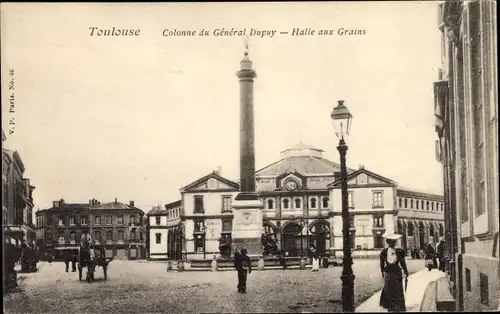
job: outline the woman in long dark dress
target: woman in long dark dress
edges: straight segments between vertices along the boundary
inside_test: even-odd
[[[408,272],[405,261],[404,250],[396,247],[396,242],[402,235],[386,235],[387,248],[383,249],[380,255],[380,264],[382,275],[385,281],[380,300],[380,306],[386,309],[390,312],[401,312],[406,311],[405,299],[403,287],[403,273],[407,278]]]

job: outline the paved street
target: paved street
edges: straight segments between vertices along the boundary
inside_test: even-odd
[[[256,271],[249,276],[248,293],[244,295],[236,293],[236,271],[165,273],[166,264],[153,262],[113,261],[110,265],[107,281],[103,281],[102,269],[98,268],[95,283],[79,282],[76,273],[64,273],[64,263],[54,263],[50,266],[41,262],[39,273],[19,275],[24,277],[21,284],[23,292],[7,295],[4,299],[5,313],[144,313],[161,312],[178,313],[223,312],[341,312],[341,267],[322,269],[318,272],[314,273],[309,270],[278,270]],[[366,300],[384,286],[377,260],[356,260],[354,264],[356,305]],[[424,268],[423,261],[407,261],[409,271],[413,273]]]

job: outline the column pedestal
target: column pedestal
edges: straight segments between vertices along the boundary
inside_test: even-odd
[[[232,205],[234,218],[233,220],[232,241],[232,249],[233,253],[237,249],[246,248],[249,257],[262,256],[262,251],[261,236],[263,232],[263,218],[262,214],[263,204],[260,200],[258,194],[254,193],[240,193],[235,199]]]

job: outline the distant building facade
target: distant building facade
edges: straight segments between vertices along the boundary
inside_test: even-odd
[[[168,204],[163,208],[159,207],[155,208],[147,214],[148,228],[148,258],[155,260],[178,260],[182,259],[182,253],[183,237],[180,217],[182,209],[181,200],[173,203]]]
[[[306,256],[308,247],[312,244],[324,255],[342,256],[342,229],[340,187],[339,183],[340,165],[323,158],[321,150],[301,143],[280,153],[281,159],[261,169],[256,172],[256,188],[264,205],[263,214],[263,233],[275,237],[279,249],[289,256]],[[432,240],[437,241],[444,231],[443,196],[417,192],[399,187],[396,182],[362,168],[357,170],[349,169],[349,203],[352,220],[351,241],[354,256],[378,255],[385,245],[382,237],[384,233],[400,232],[403,236],[402,245],[407,248],[422,248],[424,244]],[[180,219],[171,223],[177,226],[183,235],[181,247],[185,259],[205,259],[219,254],[219,239],[231,236],[233,219],[232,202],[239,191],[239,185],[214,171],[181,189],[181,200],[175,203],[177,208],[181,213]],[[153,231],[152,224],[157,218],[150,217],[150,235]]]
[[[54,201],[51,208],[36,212],[37,244],[44,255],[51,253],[62,258],[62,249],[79,246],[82,230],[87,230],[97,244],[105,246],[106,256],[118,259],[138,259],[146,257],[146,238],[144,212],[135,206],[133,201],[127,204],[116,201],[102,204],[94,198],[87,203],[67,203],[63,200]]]
[[[18,245],[23,241],[30,246],[34,246],[36,238],[33,221],[33,192],[35,188],[30,182],[30,178],[24,178],[25,166],[18,152],[5,149],[2,149],[2,220],[4,233],[12,238]],[[4,132],[1,140],[5,140]]]
[[[442,66],[438,80],[434,83],[435,101],[436,132],[439,139],[436,143],[438,161],[443,165],[445,197],[445,225],[447,249],[449,258],[448,273],[456,300],[457,311],[484,311],[500,309],[499,232],[498,163],[498,106],[496,1],[457,1],[444,1],[439,4],[439,28],[441,32],[442,47],[441,54]]]

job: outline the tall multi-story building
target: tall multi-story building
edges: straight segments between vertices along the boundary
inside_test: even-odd
[[[445,225],[447,249],[449,257],[448,274],[456,301],[456,310],[471,311],[499,310],[499,285],[500,281],[499,248],[498,145],[498,107],[496,2],[479,0],[469,1],[452,0],[439,3],[439,27],[442,45],[441,55],[442,65],[438,80],[434,83],[435,99],[436,133],[439,139],[436,143],[438,160],[442,163],[444,171],[445,193]]]
[[[278,247],[289,256],[306,255],[309,244],[314,244],[322,254],[338,256],[342,255],[341,193],[338,179],[339,165],[324,158],[320,150],[301,143],[282,152],[282,158],[256,172],[256,187],[263,204],[263,233],[276,237]],[[361,167],[357,170],[349,169],[348,183],[350,212],[352,217],[351,242],[354,257],[377,256],[384,247],[383,234],[398,232],[403,235],[401,246],[409,249],[422,247],[430,241],[437,242],[444,233],[443,196],[413,191],[399,186],[396,182]],[[159,258],[169,257],[173,246],[166,243],[179,242],[184,257],[190,260],[212,258],[214,254],[219,255],[219,239],[231,236],[233,223],[232,202],[239,191],[239,184],[222,176],[215,171],[180,189],[182,199],[166,206],[165,210],[153,210],[149,216],[150,244],[151,259],[155,258],[154,254]],[[170,207],[175,214],[169,221],[166,217]],[[167,234],[166,229],[179,230],[179,233]],[[162,241],[154,243],[157,238]]]
[[[2,215],[3,231],[16,241],[19,245],[22,241],[31,246],[34,246],[36,237],[33,221],[33,190],[36,188],[30,184],[30,179],[24,177],[25,167],[23,162],[18,152],[6,149],[2,149],[2,188],[3,192],[2,209]],[[3,133],[2,140],[5,140],[5,136]]]
[[[53,251],[56,257],[62,257],[62,252],[65,248],[79,246],[83,229],[87,230],[97,244],[105,246],[106,256],[121,259],[133,259],[146,258],[146,240],[144,212],[135,206],[133,200],[128,204],[120,203],[116,198],[114,202],[103,203],[91,198],[88,203],[66,203],[63,199],[53,202],[53,206],[48,209],[37,211],[36,216],[37,233],[39,237],[36,242],[45,256]]]

